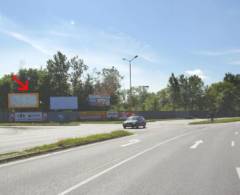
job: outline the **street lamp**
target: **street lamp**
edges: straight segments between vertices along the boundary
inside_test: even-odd
[[[140,86],[147,90],[149,87],[148,85],[142,85],[144,86]]]
[[[132,90],[132,80],[131,76],[132,78],[131,74],[132,70],[131,69],[131,65],[132,61],[136,59],[138,56],[137,54],[135,57],[134,55],[134,57],[130,59],[124,58],[121,60],[126,61],[129,63],[129,81],[130,87],[129,85],[130,95],[130,104],[131,104]]]
[[[135,56],[131,59],[124,58],[121,60],[126,61],[129,63],[129,74],[130,82],[129,85],[130,83],[129,90],[130,88],[130,93],[131,95],[132,85],[132,80],[131,76],[132,78],[131,74],[132,70],[131,69],[131,65],[132,61],[136,59],[138,56],[138,55]]]

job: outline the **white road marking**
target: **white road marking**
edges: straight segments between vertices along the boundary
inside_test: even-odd
[[[235,142],[233,140],[231,143],[231,147],[234,147],[235,146]]]
[[[203,140],[200,140],[196,141],[191,147],[190,145],[190,149],[196,149],[199,145],[203,143]]]
[[[97,178],[124,164],[142,155],[155,149],[156,148],[160,147],[160,146],[168,143],[186,136],[195,133],[193,132],[189,132],[191,133],[187,133],[180,135],[174,137],[163,141],[155,145],[140,152],[135,154],[135,155],[129,157],[122,161],[94,175],[88,178],[73,186],[58,194],[59,195],[65,195],[88,183]]]
[[[123,147],[129,146],[137,143],[141,141],[138,139],[131,139],[133,140],[129,140],[129,143],[121,145]]]
[[[240,133],[236,131],[235,134],[236,135],[238,135]]]
[[[238,175],[239,180],[240,178],[240,167],[236,167],[236,171]]]

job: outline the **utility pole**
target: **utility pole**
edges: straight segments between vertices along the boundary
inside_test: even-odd
[[[132,106],[132,66],[131,68],[132,64],[132,61],[136,59],[138,56],[138,55],[135,56],[134,57],[130,59],[124,58],[121,60],[126,61],[129,63],[129,95],[130,105],[130,109]]]

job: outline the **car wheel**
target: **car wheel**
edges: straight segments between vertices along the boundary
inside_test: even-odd
[[[124,129],[126,129],[126,126],[123,126]]]

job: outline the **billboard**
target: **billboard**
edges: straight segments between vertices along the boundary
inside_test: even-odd
[[[83,120],[102,120],[106,119],[106,115],[108,114],[104,111],[88,111],[86,112],[80,112],[80,119]]]
[[[107,114],[107,119],[118,119],[119,117],[119,116],[118,112],[112,111],[108,111]]]
[[[43,116],[42,112],[17,112],[15,113],[14,114],[14,118],[16,122],[26,122],[41,121],[43,120]]]
[[[38,108],[39,106],[39,94],[37,93],[11,93],[9,94],[8,95],[8,108]]]
[[[50,109],[53,110],[61,110],[72,109],[70,110],[78,109],[78,98],[74,96],[64,96],[60,97],[50,97]]]
[[[129,117],[135,114],[132,112],[120,112],[119,115],[119,119],[124,120],[125,120]]]
[[[88,98],[88,102],[90,106],[100,106],[98,107],[105,106],[110,106],[110,96],[106,96],[94,95],[89,95]]]

